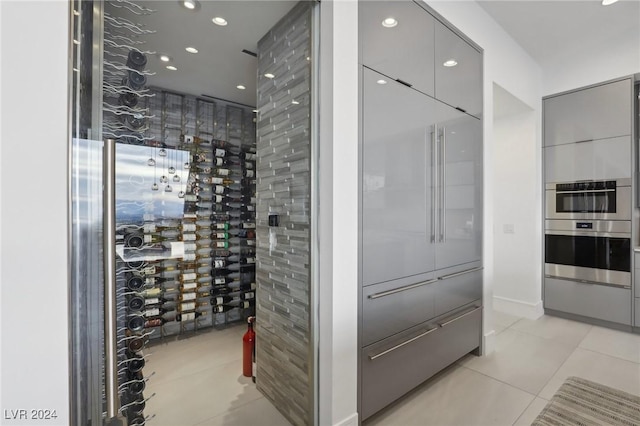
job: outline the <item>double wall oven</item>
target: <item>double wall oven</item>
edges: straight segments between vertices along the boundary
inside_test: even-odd
[[[631,179],[620,179],[616,180],[569,182],[546,184],[545,241],[545,276],[579,282],[629,288],[631,284]]]

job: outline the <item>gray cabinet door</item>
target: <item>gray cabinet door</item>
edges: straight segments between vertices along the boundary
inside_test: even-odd
[[[482,81],[482,54],[452,31],[439,22],[435,23],[435,97],[440,100],[454,107],[460,108],[470,114],[480,118],[482,111],[482,92],[483,88]]]
[[[436,270],[480,260],[482,253],[482,163],[483,156],[482,143],[482,128],[481,121],[438,102],[438,165],[436,180],[439,188],[437,200],[438,229],[436,234]]]
[[[363,112],[362,243],[363,286],[433,271],[434,255],[431,239],[433,232],[431,194],[431,141],[435,120],[434,100],[393,80],[379,85],[378,80],[384,80],[384,76],[364,68],[363,75]]]
[[[418,5],[410,1],[360,1],[359,6],[359,32],[361,52],[361,60],[364,65],[382,73],[393,79],[399,79],[410,84],[416,89],[433,96],[434,74],[433,58],[434,40],[434,18]],[[388,18],[396,19],[397,25],[390,27],[385,27],[382,22]]]
[[[544,145],[549,146],[583,141],[617,137],[631,134],[632,100],[632,84],[630,78],[619,81],[548,98],[544,100]]]

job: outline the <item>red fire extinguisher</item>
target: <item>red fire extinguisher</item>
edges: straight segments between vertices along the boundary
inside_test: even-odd
[[[248,317],[247,321],[248,323],[248,328],[246,332],[243,337],[243,376],[248,377],[252,377],[253,363],[253,359],[252,361],[255,345],[255,333],[253,329],[253,322],[256,317]]]

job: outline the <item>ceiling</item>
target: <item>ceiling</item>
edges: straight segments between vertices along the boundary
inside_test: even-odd
[[[252,106],[256,104],[256,73],[257,59],[242,52],[243,48],[256,53],[258,41],[296,4],[297,0],[240,0],[232,1],[200,0],[196,10],[187,10],[179,0],[137,1],[156,12],[145,16],[136,16],[124,9],[111,9],[111,13],[116,13],[157,32],[145,36],[144,50],[158,52],[154,55],[148,55],[148,69],[156,74],[148,78],[149,84],[179,92],[195,95],[208,95]],[[622,0],[610,6],[603,7],[600,0],[542,1],[518,0],[478,0],[479,5],[520,44],[540,65],[543,71],[568,58],[595,56],[615,45],[619,52],[635,52],[640,44],[640,0]],[[224,17],[229,24],[223,27],[214,25],[211,19],[216,16]],[[170,55],[171,63],[160,62],[160,54]],[[198,48],[197,55],[184,51],[187,46]],[[176,71],[165,69],[168,64],[176,66]],[[247,88],[241,91],[235,87],[242,84]]]
[[[520,44],[541,67],[543,71],[557,60],[566,56],[573,57],[598,56],[597,52],[604,52],[615,46],[622,52],[636,52],[640,47],[640,0],[623,0],[608,6],[602,6],[601,0],[545,1],[531,1],[525,0],[497,1],[479,0],[479,5]]]
[[[141,1],[137,3],[156,12],[140,16],[130,13],[127,9],[112,7],[106,11],[125,18],[156,32],[142,37],[146,42],[142,48],[157,54],[147,54],[147,70],[157,73],[147,78],[149,85],[198,96],[207,95],[251,106],[256,104],[256,78],[257,58],[243,53],[243,49],[256,53],[258,41],[296,4],[295,0],[276,1],[272,0],[226,1],[200,0],[196,10],[186,9],[178,0]],[[228,26],[217,26],[211,20],[215,17],[223,17],[228,21]],[[171,57],[171,62],[162,62],[159,58],[162,53]],[[195,47],[199,53],[187,53],[185,47]],[[167,70],[166,65],[174,65],[178,70]],[[236,89],[236,85],[245,85],[245,90]]]

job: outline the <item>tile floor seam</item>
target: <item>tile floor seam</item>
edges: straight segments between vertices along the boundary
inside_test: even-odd
[[[511,331],[529,336],[536,337],[540,339],[543,339],[547,341],[553,341],[558,344],[575,350],[578,346],[574,346],[570,344],[565,343],[554,338],[551,338],[545,337],[528,332],[520,330],[513,329]]]
[[[530,392],[519,387],[501,380],[482,372],[466,366],[464,365],[458,364],[459,366],[471,371],[479,374],[486,377],[515,389],[519,390],[528,394],[534,397],[534,399],[539,395],[535,395]]]
[[[553,374],[549,376],[549,378],[544,384],[541,389],[537,392],[536,396],[541,398],[546,399],[546,398],[541,397],[540,394],[549,384],[560,370],[568,361],[575,353],[578,348],[576,346],[573,350],[562,363],[553,373]]]
[[[537,396],[534,396],[534,397],[531,401],[520,414],[516,420],[512,423],[512,426],[518,423],[518,422],[526,412],[536,400]]]
[[[638,362],[624,358],[623,358],[613,355],[605,353],[596,350],[580,347],[575,348],[583,350],[600,355],[603,355],[617,360],[629,362],[633,364],[639,364],[640,366],[640,362]]]

